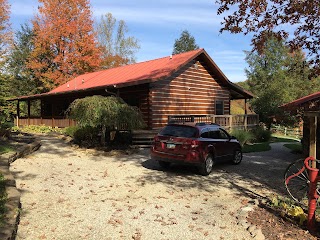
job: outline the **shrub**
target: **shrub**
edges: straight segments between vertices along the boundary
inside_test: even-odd
[[[79,127],[75,126],[70,126],[72,127],[65,127],[67,128],[63,129],[63,133],[73,138],[74,138],[75,132],[79,130]]]
[[[237,138],[241,145],[242,146],[251,140],[252,140],[253,136],[251,132],[244,130],[238,129],[234,129],[231,131],[231,135]]]
[[[0,137],[5,138],[6,138],[10,137],[11,133],[11,129],[13,125],[13,124],[9,122],[5,122],[5,123],[0,124]]]
[[[99,141],[99,130],[100,129],[88,126],[86,127],[77,127],[73,134],[74,142],[81,145],[85,145],[89,147],[97,145],[97,144]]]
[[[254,140],[257,142],[268,142],[270,140],[272,132],[268,130],[266,130],[262,127],[260,126],[252,130],[253,136],[254,136]]]

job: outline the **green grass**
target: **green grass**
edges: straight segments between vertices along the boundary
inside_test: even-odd
[[[243,153],[258,152],[268,151],[272,149],[271,148],[269,144],[269,142],[263,142],[261,143],[257,143],[250,145],[244,145],[243,150],[242,148]]]
[[[287,143],[289,144],[285,144],[283,145],[291,150],[291,153],[294,153],[298,154],[302,153],[302,145],[299,143]]]
[[[291,149],[293,153],[301,153],[302,151],[302,147],[300,143],[299,142],[300,140],[298,139],[286,136],[280,135],[276,134],[278,135],[272,135],[272,136],[269,142],[255,143],[254,143],[251,145],[244,145],[243,150],[244,153],[256,152],[260,152],[272,150],[271,149],[270,143],[281,142],[288,142],[288,143],[283,145]]]
[[[293,137],[286,136],[277,134],[273,134],[271,140],[270,138],[270,142],[295,142],[300,141],[300,139]]]
[[[13,151],[15,150],[11,147],[7,145],[0,145],[0,154],[2,154]]]

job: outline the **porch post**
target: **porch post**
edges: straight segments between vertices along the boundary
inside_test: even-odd
[[[30,125],[30,100],[29,98],[27,102],[28,106],[28,125]]]
[[[247,113],[245,113],[244,118],[244,127],[246,131],[248,128],[248,117]]]
[[[19,127],[19,123],[20,111],[20,100],[18,100],[17,105],[17,118],[16,123],[17,127]]]
[[[247,115],[247,99],[243,99],[245,100],[244,105],[245,115]]]
[[[316,158],[316,152],[317,135],[316,136],[317,128],[317,116],[311,116],[309,117],[310,121],[310,141],[309,156]],[[314,161],[313,160],[312,165],[313,163],[312,168],[316,168],[316,162]]]

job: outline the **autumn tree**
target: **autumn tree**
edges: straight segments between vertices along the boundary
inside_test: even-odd
[[[10,88],[9,84],[11,79],[10,75],[7,72],[5,68],[12,38],[12,33],[10,25],[10,6],[7,0],[0,0],[0,124],[6,121],[10,120],[10,116],[12,112],[12,105],[6,101],[6,97],[10,97]]]
[[[33,31],[36,36],[34,39],[34,48],[31,54],[28,66],[34,71],[35,76],[43,82],[46,89],[51,89],[56,86],[66,82],[75,76],[81,74],[95,70],[100,64],[100,57],[93,29],[92,13],[90,9],[89,0],[40,0],[39,12],[33,21]]]
[[[5,59],[8,53],[10,43],[11,43],[12,38],[12,34],[9,19],[10,21],[10,5],[9,5],[7,0],[0,0],[0,67],[2,67],[5,61]]]
[[[186,30],[184,30],[181,34],[179,39],[176,39],[174,45],[172,54],[177,54],[193,50],[199,49],[199,47],[196,43],[195,38]]]
[[[8,58],[8,63],[7,70],[10,74],[12,76],[12,80],[10,81],[11,89],[11,93],[13,96],[17,96],[34,94],[43,92],[45,90],[42,85],[42,83],[34,74],[32,69],[28,67],[29,57],[34,49],[34,39],[35,35],[32,29],[28,24],[23,24],[25,25],[21,25],[21,29],[16,32],[10,54]]]
[[[276,0],[246,1],[238,0],[215,0],[219,7],[218,14],[225,15],[220,32],[227,31],[234,33],[243,33],[246,35],[253,32],[252,42],[256,49],[261,52],[265,42],[271,35],[279,40],[286,40],[286,44],[295,50],[300,48],[308,50],[311,64],[314,64],[320,70],[320,61],[320,0],[308,1],[292,1],[286,0],[282,1]],[[294,35],[289,36],[291,31]]]
[[[102,15],[100,21],[96,24],[96,29],[99,45],[102,50],[102,60],[101,67],[105,69],[130,64],[135,62],[135,54],[140,48],[138,41],[135,37],[131,36],[125,36],[128,32],[128,28],[124,20],[117,21],[110,12],[105,15],[103,17]]]

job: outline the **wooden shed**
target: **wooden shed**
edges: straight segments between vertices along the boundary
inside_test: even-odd
[[[224,126],[250,126],[257,125],[259,120],[256,114],[230,116],[230,101],[234,99],[243,99],[246,106],[246,100],[254,97],[251,93],[230,82],[204,49],[196,50],[148,61],[90,73],[81,75],[47,93],[18,97],[10,100],[17,100],[17,116],[15,122],[18,126],[43,124],[55,127],[65,127],[76,124],[71,120],[65,118],[65,111],[71,102],[76,99],[94,95],[115,95],[121,97],[129,104],[138,107],[141,111],[149,129],[155,129],[163,127],[169,120],[184,121],[216,122]],[[34,111],[36,105],[41,106],[38,112]],[[26,110],[21,111],[23,104]]]
[[[319,123],[320,111],[320,91],[293,101],[289,103],[285,104],[280,107],[285,110],[290,111],[296,113],[300,113],[303,117],[303,137],[302,142],[305,155],[317,157],[315,158],[320,159],[320,128],[318,127]]]

